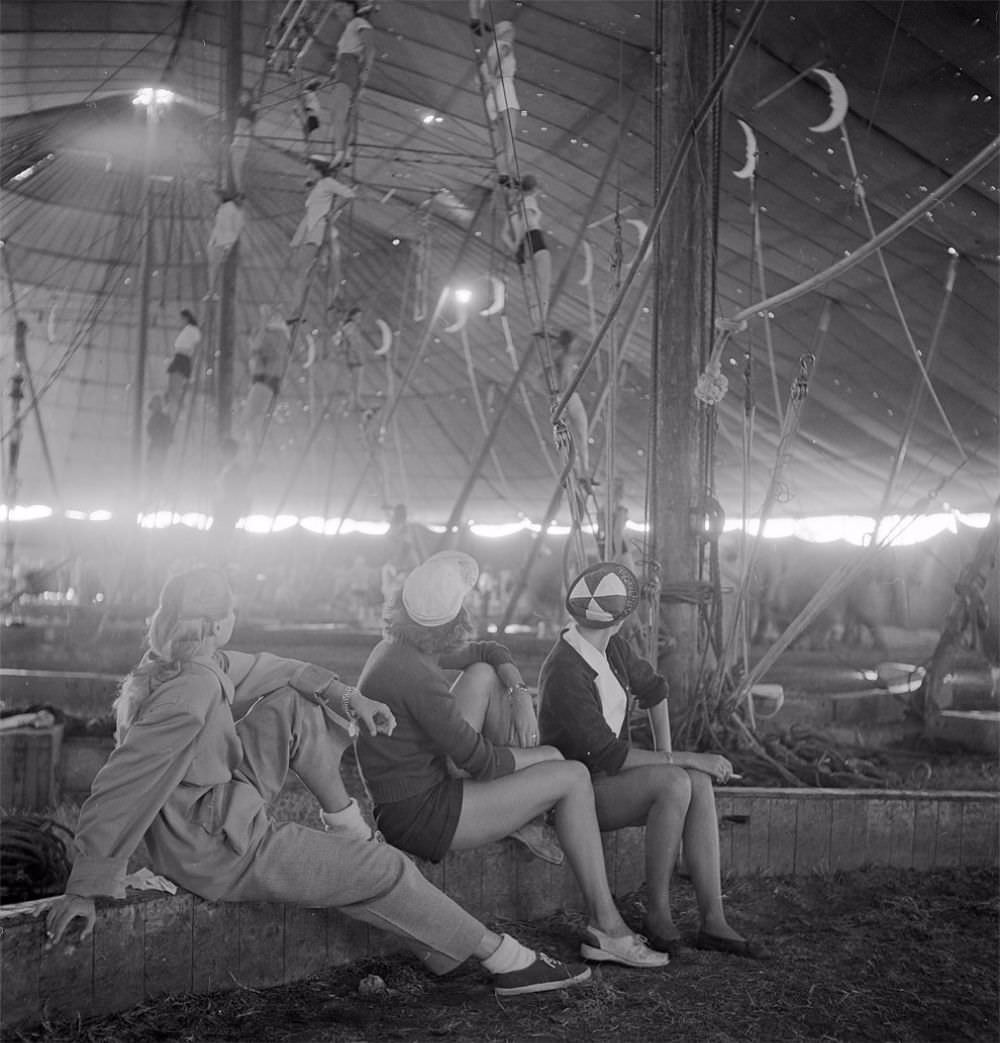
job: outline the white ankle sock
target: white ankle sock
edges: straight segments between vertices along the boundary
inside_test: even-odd
[[[481,962],[486,971],[492,974],[498,974],[509,973],[527,968],[537,958],[534,951],[524,946],[508,934],[503,934],[501,943],[494,953]]]
[[[321,811],[320,816],[326,831],[343,836],[349,836],[365,840],[371,840],[373,833],[372,829],[363,816],[357,801],[352,798],[346,807],[336,812]]]

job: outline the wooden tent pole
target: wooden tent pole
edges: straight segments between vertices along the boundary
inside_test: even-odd
[[[139,294],[139,312],[135,380],[134,385],[132,447],[132,488],[137,496],[142,487],[145,399],[145,381],[148,352],[148,330],[150,318],[150,295],[152,271],[154,266],[153,249],[154,183],[152,177],[152,166],[156,137],[156,128],[159,118],[158,106],[155,95],[147,106],[147,127],[143,168],[142,188],[143,194],[143,218],[142,225],[143,247],[141,259]]]
[[[718,76],[722,34],[722,5],[689,0],[665,5],[662,46],[664,82],[661,146],[664,156],[677,155],[684,140],[695,157],[681,167],[674,181],[677,219],[661,224],[657,248],[661,283],[658,304],[659,331],[655,423],[652,439],[653,464],[658,476],[650,514],[656,534],[663,580],[672,584],[697,582],[703,493],[701,475],[707,440],[706,416],[692,393],[712,345],[717,219],[718,138],[714,120],[698,119],[698,112]],[[697,606],[660,600],[659,616],[671,638],[668,649],[661,649],[659,667],[671,685],[671,714],[683,715],[696,690],[699,636]]]

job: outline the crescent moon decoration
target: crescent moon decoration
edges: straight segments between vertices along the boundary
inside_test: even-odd
[[[589,242],[583,240],[582,244],[585,256],[585,270],[584,275],[579,281],[579,285],[584,286],[590,285],[593,273],[593,252]]]
[[[746,159],[744,165],[738,170],[732,172],[736,178],[746,180],[751,178],[755,175],[758,159],[758,149],[756,137],[752,128],[743,119],[736,119],[743,131],[746,141]]]
[[[638,235],[638,241],[637,252],[645,238],[648,228],[647,222],[637,219],[627,219],[627,223],[635,227]],[[628,265],[630,268],[635,262],[635,258]]]
[[[494,298],[492,303],[485,309],[479,312],[482,317],[488,317],[502,312],[505,306],[505,298],[506,290],[505,283],[498,276],[490,276],[492,284]]]
[[[462,330],[466,324],[468,316],[466,311],[463,309],[457,321],[452,326],[445,327],[444,332],[449,333],[456,333]]]
[[[315,363],[316,357],[316,342],[314,337],[311,332],[306,332],[305,337],[307,348],[307,357],[303,365],[304,369],[309,369]]]
[[[820,124],[808,128],[812,131],[818,133],[825,133],[837,129],[842,124],[848,110],[849,101],[847,93],[842,83],[836,75],[823,69],[817,68],[812,72],[826,81],[830,96],[831,111],[829,117]]]
[[[376,323],[381,333],[381,340],[380,347],[373,352],[377,356],[387,356],[391,348],[393,336],[392,331],[385,319],[377,318]]]

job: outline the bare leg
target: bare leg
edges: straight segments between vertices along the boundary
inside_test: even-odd
[[[462,810],[452,845],[452,850],[468,850],[504,837],[554,805],[556,832],[584,895],[590,924],[609,935],[623,938],[631,933],[618,912],[608,883],[588,772],[580,762],[555,760],[531,766],[499,779],[483,783],[464,781]]]
[[[516,173],[516,156],[514,140],[516,136],[519,114],[518,110],[508,109],[499,112],[493,123],[496,153],[495,158],[495,164],[499,175],[505,175],[513,178]]]
[[[600,829],[607,831],[633,825],[645,825],[646,878],[648,907],[646,920],[651,930],[663,938],[678,937],[670,909],[670,879],[677,861],[682,839],[704,929],[718,936],[734,938],[740,937],[726,922],[722,907],[717,820],[711,783],[706,774],[669,765],[632,768],[596,783],[595,792]]]
[[[742,938],[726,921],[722,900],[718,824],[714,793],[709,775],[694,770],[688,772],[691,782],[691,801],[685,823],[683,836],[685,859],[697,900],[703,929],[712,935],[737,939]]]

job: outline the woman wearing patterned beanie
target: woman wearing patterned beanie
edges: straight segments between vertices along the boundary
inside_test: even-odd
[[[695,946],[759,959],[765,954],[761,946],[740,936],[727,922],[721,895],[718,825],[712,781],[727,782],[732,776],[732,764],[720,754],[673,752],[667,708],[668,682],[617,633],[640,599],[638,579],[627,567],[615,562],[602,562],[586,568],[570,586],[565,605],[572,619],[543,663],[539,679],[541,741],[556,747],[565,757],[582,760],[592,773],[599,827],[605,832],[636,825],[645,826],[647,909],[643,930],[653,948],[676,955],[683,946],[670,911],[669,884],[682,845],[702,920]],[[629,739],[629,721],[633,700],[649,713],[655,749],[636,749]]]

